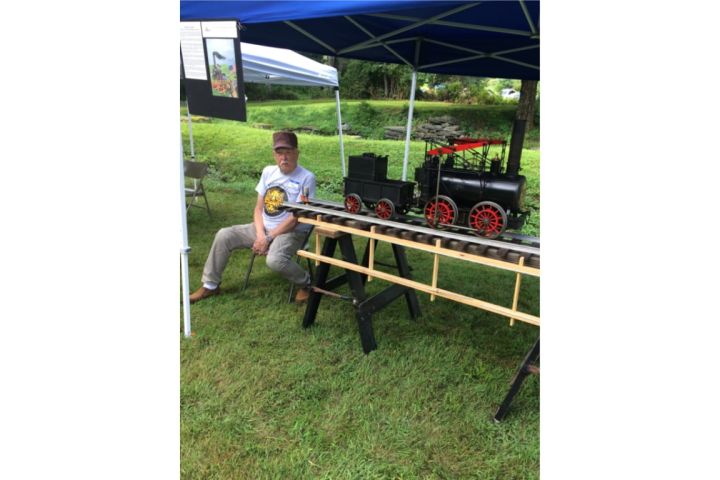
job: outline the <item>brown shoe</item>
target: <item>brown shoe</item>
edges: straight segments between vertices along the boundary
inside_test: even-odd
[[[304,287],[297,290],[295,297],[295,303],[300,304],[305,303],[308,299],[310,294],[310,290],[308,287]]]
[[[190,295],[189,300],[191,304],[209,297],[214,295],[218,295],[220,292],[220,286],[212,290],[206,288],[203,286],[197,290]]]

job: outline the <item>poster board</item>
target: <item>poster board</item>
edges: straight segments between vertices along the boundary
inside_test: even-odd
[[[189,110],[191,114],[241,121],[246,121],[245,97],[240,40],[236,21],[195,21],[193,22],[180,22],[181,64],[181,74],[185,87]]]

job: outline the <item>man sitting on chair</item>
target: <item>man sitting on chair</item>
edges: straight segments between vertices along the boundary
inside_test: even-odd
[[[283,200],[301,203],[303,195],[311,198],[315,196],[316,182],[315,175],[298,164],[299,153],[297,136],[291,132],[274,132],[273,137],[273,151],[276,164],[265,167],[256,188],[258,196],[254,210],[253,223],[223,228],[217,232],[204,267],[202,279],[203,285],[190,296],[190,302],[193,303],[219,293],[222,274],[233,250],[250,247],[256,255],[267,255],[266,264],[270,269],[280,274],[299,287],[295,298],[296,302],[305,302],[309,295],[310,275],[297,263],[293,261],[293,257],[305,238],[310,226],[299,223],[291,213],[277,209],[277,205]]]

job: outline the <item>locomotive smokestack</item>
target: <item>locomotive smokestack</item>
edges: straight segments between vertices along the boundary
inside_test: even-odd
[[[517,176],[520,169],[520,161],[525,135],[527,120],[525,119],[516,119],[514,122],[507,163],[506,174],[511,177]]]

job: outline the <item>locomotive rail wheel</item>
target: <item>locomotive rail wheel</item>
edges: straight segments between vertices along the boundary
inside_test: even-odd
[[[362,203],[361,197],[358,195],[353,193],[345,196],[344,203],[345,208],[347,212],[354,214],[360,212]]]
[[[499,205],[493,202],[487,201],[483,201],[475,205],[471,210],[468,217],[468,225],[479,235],[490,238],[496,238],[504,231],[507,225],[507,216],[503,208]]]
[[[458,209],[454,201],[450,198],[446,196],[440,195],[429,200],[424,207],[424,214],[426,221],[431,228],[442,228],[443,225],[451,225],[456,222],[458,215]]]
[[[375,207],[375,212],[378,217],[382,219],[388,219],[394,216],[395,212],[395,207],[392,201],[386,198],[381,198],[377,203]]]

